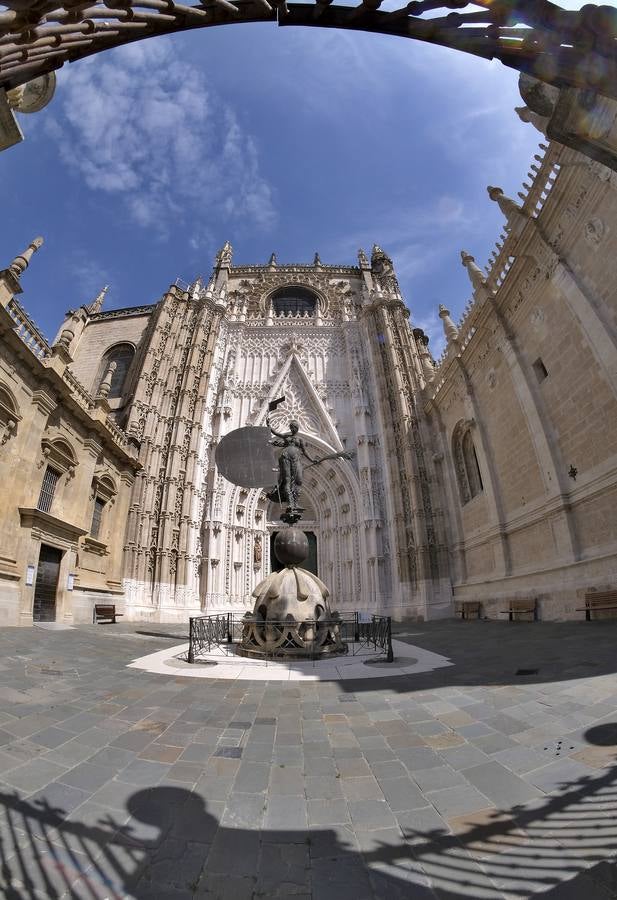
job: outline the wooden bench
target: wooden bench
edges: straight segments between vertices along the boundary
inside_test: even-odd
[[[615,611],[617,614],[617,590],[610,590],[606,591],[590,591],[585,594],[585,607],[576,611],[585,611],[587,621],[592,620],[592,613],[604,611]],[[602,618],[614,618],[610,616],[599,617]]]
[[[517,620],[521,616],[528,616],[532,617],[527,621],[537,621],[538,617],[537,610],[537,600],[535,599],[513,599],[509,601],[509,608],[500,612],[509,616],[509,621]]]
[[[95,604],[93,611],[93,624],[98,624],[99,621],[104,620],[114,624],[116,623],[116,617],[124,615],[121,613],[117,613],[116,610],[115,605],[111,604]]]
[[[455,604],[455,612],[462,620],[480,619],[480,615],[481,603],[476,601],[460,601]]]

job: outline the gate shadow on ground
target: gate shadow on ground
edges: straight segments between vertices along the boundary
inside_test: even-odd
[[[586,622],[529,622],[441,620],[429,623],[399,623],[393,626],[393,638],[409,644],[412,655],[414,645],[448,658],[453,665],[426,672],[380,680],[378,687],[396,692],[420,691],[440,687],[462,687],[469,686],[490,687],[537,684],[566,681],[617,673],[617,655],[614,650],[617,639],[617,619]],[[341,689],[355,692],[375,689],[369,681],[340,682]],[[529,670],[531,674],[516,674],[521,670]]]
[[[259,897],[372,900],[453,900],[539,897],[543,900],[611,900],[617,889],[617,765],[560,787],[556,793],[530,805],[497,812],[489,810],[454,821],[455,833],[420,827],[427,810],[404,814],[399,829],[359,832],[360,845],[346,827],[254,831],[222,824],[208,811],[207,800],[198,793],[172,785],[140,789],[128,797],[125,809],[110,815],[89,801],[72,812],[49,804],[44,790],[24,801],[17,793],[0,793],[3,815],[0,827],[1,874],[0,887],[6,900],[74,898],[94,900],[130,898],[160,900],[199,898],[246,900]],[[612,723],[589,730],[588,741],[604,747],[613,741],[617,725]]]

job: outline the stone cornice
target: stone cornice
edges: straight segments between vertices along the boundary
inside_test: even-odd
[[[300,274],[312,272],[313,273],[326,272],[329,274],[344,275],[358,278],[361,274],[360,268],[356,266],[342,266],[321,264],[319,267],[312,264],[293,263],[289,264],[278,264],[277,262],[276,266],[262,265],[254,265],[232,266],[229,271],[231,276],[238,276],[246,274],[253,275],[261,273]]]
[[[87,534],[87,530],[71,523],[65,521],[35,508],[29,508],[19,507],[20,523],[22,527],[36,529],[45,534],[50,534],[56,537],[72,542],[76,542],[79,537]]]
[[[91,314],[89,317],[90,322],[120,318],[125,318],[134,316],[149,315],[154,311],[156,304],[150,304],[133,307],[130,307],[112,310]]]

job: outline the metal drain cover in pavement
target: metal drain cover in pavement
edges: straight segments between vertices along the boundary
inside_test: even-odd
[[[577,749],[581,746],[575,742],[558,739],[559,740],[552,741],[543,746],[543,751],[548,753],[553,756],[557,757],[566,756],[572,751]]]

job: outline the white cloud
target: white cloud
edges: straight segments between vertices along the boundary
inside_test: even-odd
[[[79,174],[91,190],[121,197],[134,223],[164,235],[181,223],[189,223],[193,231],[209,219],[221,217],[237,224],[238,220],[267,231],[276,221],[272,190],[260,171],[259,155],[254,139],[245,132],[234,111],[206,86],[204,73],[195,66],[182,61],[166,41],[159,39],[136,43],[96,58],[82,61],[68,73],[60,72],[59,108],[46,127],[58,146],[61,157],[74,173]]]

